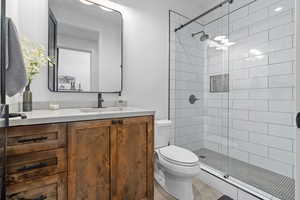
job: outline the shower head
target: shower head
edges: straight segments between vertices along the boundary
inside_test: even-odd
[[[209,39],[209,35],[205,33],[200,37],[200,41],[203,41],[201,42],[208,40]]]
[[[208,38],[209,40],[209,35],[203,31],[201,31],[197,33],[193,33],[192,36],[193,37],[198,36],[196,35],[202,34],[200,38],[200,42],[201,40],[202,42],[207,40]]]

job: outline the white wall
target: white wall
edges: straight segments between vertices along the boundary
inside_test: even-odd
[[[204,84],[205,77],[204,77],[205,61],[204,43],[201,43],[198,38],[192,38],[190,34],[195,33],[203,30],[205,28],[196,22],[183,29],[176,33],[173,31],[171,33],[171,84],[170,98],[171,110],[170,108],[171,119],[174,123],[175,140],[175,144],[191,150],[197,150],[203,147],[203,137],[204,130],[203,123],[204,109],[203,105],[204,101],[203,89],[202,88]],[[185,22],[187,19],[175,13],[171,12],[171,30],[173,30]],[[194,104],[190,104],[188,100],[190,95],[194,94],[199,100]]]
[[[121,11],[124,17],[124,89],[123,98],[128,100],[130,106],[134,106],[156,110],[158,118],[167,118],[168,114],[168,10],[173,9],[182,11],[186,11],[194,6],[180,0],[169,0],[163,1],[159,0],[147,1],[133,0],[131,5],[127,7],[106,1],[96,0],[94,1],[104,4]],[[20,33],[36,38],[38,42],[46,43],[47,39],[48,13],[47,0],[27,0],[25,1],[18,1],[19,5],[19,12],[23,18],[18,17],[21,25],[23,21],[27,25],[20,27]],[[34,97],[34,101],[49,101],[83,99],[86,101],[95,100],[97,97],[93,94],[55,94],[48,91],[47,86],[47,68],[45,67],[42,71],[41,75],[34,80],[32,88]],[[104,96],[105,99],[116,97],[112,95]]]
[[[146,0],[131,0],[129,7],[120,7],[117,5],[104,0],[96,0],[94,1],[114,7],[122,12],[124,19],[124,66],[125,70],[124,79],[124,95],[128,100],[130,105],[148,108],[156,110],[158,118],[168,118],[168,30],[168,10],[173,9],[186,12],[194,5],[178,0],[163,0],[165,1],[157,0],[148,1]],[[196,15],[202,12],[198,10]]]

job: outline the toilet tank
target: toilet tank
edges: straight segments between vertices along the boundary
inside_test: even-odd
[[[164,147],[169,145],[172,132],[172,122],[168,120],[156,120],[155,123],[155,148],[159,148]]]

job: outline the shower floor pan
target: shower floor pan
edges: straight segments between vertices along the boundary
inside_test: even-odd
[[[198,156],[200,158],[201,162],[219,171],[226,172],[233,177],[241,181],[265,192],[273,196],[282,200],[295,200],[295,181],[290,178],[273,172],[269,170],[252,165],[248,163],[237,160],[225,155],[203,148],[196,151],[194,151]]]

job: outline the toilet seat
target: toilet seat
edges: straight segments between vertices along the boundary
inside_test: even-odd
[[[165,147],[159,149],[159,153],[164,160],[171,163],[175,165],[187,167],[193,167],[199,165],[199,158],[192,152],[186,149],[172,145]]]

